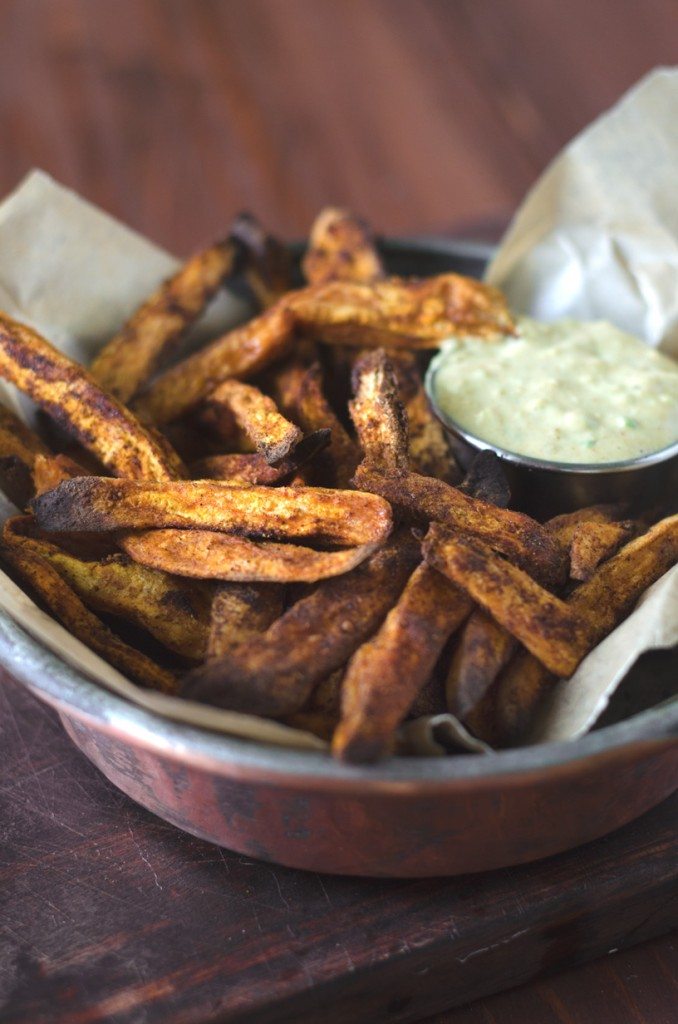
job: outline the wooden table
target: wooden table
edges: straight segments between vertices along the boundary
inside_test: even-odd
[[[381,232],[492,233],[563,144],[651,67],[676,59],[678,31],[674,0],[621,4],[616,0],[343,0],[0,0],[0,193],[10,190],[31,166],[40,166],[171,250],[184,253],[221,233],[235,211],[248,206],[284,237],[302,236],[320,205],[346,203],[367,215]],[[200,894],[199,905],[210,907],[202,885],[215,884],[213,871],[235,872],[240,898],[251,902],[252,927],[266,928],[267,910],[257,905],[262,892],[275,901],[294,899],[295,883],[275,872],[185,838],[140,811],[108,785],[72,750],[49,714],[11,686],[3,693],[4,739],[0,786],[3,809],[0,855],[0,991],[21,992],[12,1020],[36,1024],[36,1014],[20,1015],[49,972],[42,951],[59,968],[69,1006],[84,1006],[79,977],[105,992],[109,970],[138,971],[138,982],[107,1004],[101,994],[96,1015],[81,1009],[73,1022],[189,1020],[156,1012],[170,991],[162,962],[167,949],[161,937],[171,904],[150,899],[170,890]],[[436,1018],[456,1024],[611,1021],[615,1024],[663,1024],[675,1018],[677,949],[670,936]],[[93,907],[104,905],[113,925],[117,907],[137,898],[141,909],[137,924],[146,955],[124,963],[129,919],[122,915],[96,949],[90,940]],[[43,888],[21,890],[22,880],[45,876]],[[316,881],[332,901],[337,880]],[[54,1007],[43,1007],[46,1020],[61,1020]],[[121,877],[136,890],[116,891]],[[216,1003],[208,1020],[220,1019]]]
[[[678,24],[674,0],[621,3],[617,0],[226,0],[2,0],[2,61],[0,65],[0,188],[8,191],[31,165],[39,165],[159,242],[181,253],[214,238],[239,208],[248,207],[286,237],[304,234],[317,210],[327,202],[345,203],[368,215],[379,230],[395,233],[439,231],[512,211],[535,178],[562,146],[654,65],[673,63],[678,51]]]
[[[329,877],[266,864],[211,846],[157,819],[122,795],[73,747],[54,716],[17,685],[0,679],[0,747],[3,767],[0,788],[0,1020],[5,1024],[312,1024],[412,1022],[446,1006],[455,1006],[602,953],[599,963],[450,1012],[429,1023],[563,1024],[598,1019],[605,1024],[671,1024],[678,994],[678,946],[669,938],[630,952],[626,947],[665,933],[677,919],[678,855],[678,795],[612,836],[538,864],[462,878],[408,880]],[[626,951],[611,957],[604,955],[618,946]]]

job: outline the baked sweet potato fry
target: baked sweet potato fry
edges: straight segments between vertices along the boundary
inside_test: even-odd
[[[455,458],[448,444],[444,428],[434,415],[420,378],[419,386],[405,403],[405,410],[408,427],[408,443],[409,463],[412,470],[422,475],[437,477],[449,483],[456,483],[461,475]]]
[[[609,503],[588,506],[566,513],[555,516],[545,523],[546,529],[555,536],[563,547],[569,550],[576,533],[583,524],[591,524],[606,523],[624,520],[628,508],[622,504]]]
[[[355,365],[353,372],[353,384],[354,398],[348,405],[362,450],[365,463],[384,474],[398,475],[407,472],[409,463],[407,421],[404,409],[397,396],[397,386],[392,364],[383,349],[364,353]]]
[[[405,349],[386,349],[386,354],[392,365],[397,387],[397,395],[403,407],[407,423],[409,467],[412,471],[425,475],[436,476],[450,483],[456,483],[461,475],[454,456],[449,446],[443,425],[434,415],[425,391],[417,353]]]
[[[557,681],[559,677],[551,672],[525,648],[519,646],[504,669],[482,699],[466,716],[465,724],[476,736],[497,749],[518,745],[524,740],[538,713],[540,705],[548,692]]]
[[[446,696],[448,709],[463,721],[484,697],[518,646],[518,642],[508,630],[479,607],[473,612],[462,630],[451,660],[446,681]],[[590,575],[600,561],[616,550],[620,533],[628,539],[632,524],[611,522],[613,516],[621,517],[625,512],[620,506],[606,505],[587,508],[556,517],[544,525],[565,550],[569,548],[571,563],[570,576],[585,572]],[[584,544],[578,553],[573,552],[573,542],[582,530],[586,539],[592,534],[598,536],[597,530],[609,528],[614,531],[612,539],[609,533],[604,536],[609,545],[606,549],[601,543]],[[489,459],[489,470],[493,460],[500,461],[490,451],[481,453],[477,458]],[[483,480],[475,482],[476,488],[485,488]]]
[[[414,354],[406,351],[381,349],[374,351],[367,350],[354,361],[352,376],[354,399],[348,406],[367,461],[386,472],[403,472],[409,469],[420,474],[436,476],[446,481],[458,480],[459,472],[453,455],[449,449],[442,426],[432,413]]]
[[[0,403],[0,488],[14,504],[21,508],[25,507],[35,491],[33,476],[35,462],[38,457],[49,457],[51,453],[38,436],[31,431],[12,411]]]
[[[207,646],[209,601],[206,595],[186,581],[175,580],[169,574],[138,564],[123,554],[111,556],[99,562],[83,561],[65,553],[54,552],[48,559],[87,605],[98,611],[120,616],[144,628],[169,650],[195,661],[201,661],[205,656]]]
[[[233,379],[222,382],[209,397],[210,402],[225,406],[233,416],[238,426],[244,431],[255,447],[269,463],[276,463],[287,456],[303,437],[301,429],[283,416],[272,399],[258,388],[243,382]]]
[[[555,585],[564,581],[567,569],[565,554],[557,542],[539,523],[522,513],[498,507],[472,497],[438,479],[411,473],[397,475],[381,473],[364,462],[357,469],[353,482],[358,489],[379,494],[398,508],[424,522],[435,522],[447,527],[479,538],[514,561],[537,579],[549,585]]]
[[[567,550],[570,557],[570,578],[577,580],[583,580],[588,578],[600,562],[611,556],[638,531],[639,525],[626,518],[627,508],[624,504],[598,504],[554,517],[545,524],[546,529],[556,537],[563,548]]]
[[[585,581],[591,577],[597,567],[611,556],[637,533],[636,525],[629,520],[618,522],[583,522],[575,530],[570,547],[570,575],[573,580]]]
[[[287,716],[300,710],[308,699],[315,685],[340,666],[377,628],[402,589],[419,556],[418,547],[408,533],[401,533],[391,539],[358,569],[337,579],[323,582],[309,595],[299,600],[269,628],[257,644],[247,643],[229,651],[225,657],[210,662],[188,674],[183,685],[184,696],[222,707],[273,717]]]
[[[555,598],[528,576],[474,541],[448,534],[436,527],[432,529],[423,546],[426,559],[463,587],[515,636],[551,672],[560,677],[570,677],[586,654],[628,614],[642,592],[678,560],[678,515],[660,522],[600,566],[590,579],[579,587],[564,601]]]
[[[473,538],[453,534],[434,523],[424,541],[423,550],[426,561],[463,589],[554,672],[564,676],[570,676],[588,648],[589,640],[586,623],[562,601],[544,589],[527,574],[494,553],[490,547]]]
[[[90,611],[60,574],[47,560],[20,548],[3,544],[2,549],[3,556],[27,582],[50,611],[74,636],[124,674],[146,687],[170,694],[176,693],[178,686],[176,677],[170,672],[158,665],[148,657],[125,643]]]
[[[633,540],[606,562],[568,598],[567,605],[587,624],[589,641],[586,653],[603,640],[631,611],[645,590],[678,562],[678,514],[659,522],[646,533]],[[488,695],[487,706],[478,708],[476,723],[470,723],[496,746],[512,746],[524,741],[542,701],[558,677],[526,650],[519,650]]]
[[[366,222],[349,211],[341,208],[328,207],[321,211],[314,222],[310,233],[309,246],[302,262],[302,270],[307,281],[311,284],[319,285],[334,281],[373,282],[382,279],[385,275],[383,264],[379,256],[373,236]]]
[[[312,228],[309,248],[302,265],[309,284],[322,284],[332,281],[351,281],[369,283],[383,279],[386,274],[373,237],[366,223],[348,211],[334,208],[326,208],[317,218]],[[447,443],[444,429],[431,410],[424,388],[415,354],[402,349],[391,349],[388,353],[397,381],[398,390],[405,409],[408,427],[410,468],[425,475],[434,475],[451,482],[457,479],[456,463]]]
[[[134,402],[134,408],[142,420],[160,426],[177,418],[192,409],[220,383],[228,378],[252,375],[282,355],[290,346],[296,319],[286,307],[278,304],[246,324],[231,331],[177,364],[162,375]]]
[[[151,377],[159,364],[173,352],[190,327],[194,324],[222,283],[235,270],[239,247],[229,238],[195,254],[144,303],[121,329],[100,351],[91,366],[91,374],[101,387],[124,403],[128,403]]]
[[[282,613],[284,587],[270,584],[224,583],[218,587],[211,604],[209,639],[207,651],[207,660],[221,657],[238,644],[256,641]]]
[[[318,216],[311,231],[310,246],[303,263],[306,279],[311,284],[322,284],[332,281],[350,281],[368,284],[385,278],[384,268],[373,237],[366,223],[348,211],[334,208],[327,208]],[[426,397],[415,354],[403,349],[390,349],[387,354],[395,375],[397,388],[404,406],[408,428],[410,465],[415,471],[440,476],[446,479],[456,479],[455,462],[447,444],[442,426],[435,418]],[[345,355],[354,371],[356,358],[361,358],[360,352],[348,350]],[[343,478],[342,487],[349,479],[358,462],[353,451],[353,470]]]
[[[63,454],[55,455],[37,455],[33,466],[34,494],[39,495],[54,488],[64,481],[79,476],[87,475],[86,470],[70,457]]]
[[[330,430],[324,429],[307,435],[295,447],[291,454],[272,467],[260,453],[238,453],[208,456],[193,464],[190,468],[192,477],[196,479],[216,479],[233,486],[274,485],[285,481],[325,449],[330,440]]]
[[[678,561],[678,513],[659,521],[646,532],[628,543],[611,558],[599,566],[589,580],[581,584],[567,599],[567,606],[587,620],[592,647],[599,642],[621,621],[628,615],[643,592]]]
[[[35,536],[30,516],[7,521],[2,535],[6,545],[32,553],[48,562],[70,586],[89,608],[124,618],[145,629],[167,648],[192,660],[200,661],[204,658],[207,648],[210,601],[207,593],[187,581],[173,579],[170,575],[133,562],[125,555],[117,554],[96,560],[77,557],[42,537]]]
[[[361,347],[436,348],[447,338],[460,335],[491,339],[515,332],[515,325],[502,293],[475,280],[454,274],[446,274],[424,280],[392,278],[367,284],[353,281],[334,281],[289,293],[285,300],[286,307],[293,312],[301,331],[327,343]]]
[[[445,683],[447,709],[463,722],[488,691],[503,668],[508,662],[519,644],[510,632],[481,608],[475,608],[461,632],[452,655]]]
[[[403,418],[407,429],[407,450],[410,470],[424,475],[436,476],[448,482],[457,482],[461,476],[454,456],[449,447],[443,426],[433,413],[425,391],[416,353],[405,349],[382,349],[391,366],[395,385],[390,397],[390,410],[384,407],[383,416],[394,418]],[[354,354],[351,373],[355,387],[357,382],[356,373],[360,372],[359,366],[368,350]],[[382,394],[380,398],[383,406],[386,401],[386,395]],[[402,413],[397,407],[402,405]]]
[[[248,540],[247,538],[204,530],[157,529],[153,530],[123,533],[120,538],[125,550],[133,559],[146,565],[178,575],[200,579],[217,579],[247,582],[310,583],[349,572],[370,556],[382,544],[380,540],[339,551],[321,551],[295,544]]]
[[[67,481],[34,500],[33,507],[38,525],[43,529],[54,531],[111,531],[160,528],[206,529],[265,539],[313,538],[316,542],[350,546],[384,541],[391,530],[391,510],[386,501],[372,494],[316,488],[231,487],[219,481],[182,481],[157,485],[99,477],[82,477]]]
[[[334,754],[343,760],[358,763],[368,763],[381,759],[393,750],[396,728],[403,721],[419,692],[425,685],[448,638],[473,609],[473,602],[465,593],[428,565],[422,564],[413,573],[394,607],[390,611],[376,635],[361,646],[352,657],[342,684],[341,720],[333,739],[332,747]]]
[[[422,475],[436,476],[446,481],[459,479],[460,474],[454,457],[448,447],[443,428],[431,411],[414,353],[398,350],[366,350],[353,361],[352,384],[355,397],[348,406],[361,444],[365,463],[383,472],[402,473],[409,469]],[[484,452],[476,458],[476,474],[462,489],[476,488],[481,478],[487,484],[505,482],[504,474],[495,467],[499,460],[489,452],[483,462]],[[488,500],[492,500],[494,492],[489,488]]]
[[[83,446],[116,476],[159,481],[174,479],[176,475],[176,462],[168,457],[166,446],[144,429],[131,412],[102,390],[84,369],[55,348],[35,331],[5,315],[0,313],[0,375],[28,395]]]
[[[266,309],[275,304],[292,286],[292,269],[289,251],[271,235],[267,233],[258,219],[248,212],[243,212],[234,219],[229,234],[240,243],[244,251],[244,274],[251,289],[262,308]]]
[[[323,483],[340,488],[348,487],[359,460],[359,455],[357,447],[332,409],[324,393],[321,367],[317,360],[307,367],[296,361],[285,367],[276,375],[275,386],[282,407],[302,428],[307,434],[325,429],[331,432],[329,445],[319,464],[319,478]]]

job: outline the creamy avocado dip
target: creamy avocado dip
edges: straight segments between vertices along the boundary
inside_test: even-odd
[[[548,461],[595,464],[622,461],[665,448],[678,439],[678,363],[605,321],[583,322],[567,320],[546,324],[522,317],[518,322],[518,335],[495,341],[456,338],[446,342],[435,363],[434,396],[442,412],[473,436],[512,452]]]

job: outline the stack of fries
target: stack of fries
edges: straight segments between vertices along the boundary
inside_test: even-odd
[[[479,738],[497,747],[523,742],[542,699],[558,678],[569,677],[586,654],[630,612],[641,593],[678,560],[678,516],[609,505],[583,509],[542,523],[508,507],[510,497],[497,458],[484,452],[463,478],[425,396],[421,372],[428,352],[453,335],[491,339],[514,331],[514,322],[499,291],[452,273],[420,281],[387,278],[368,227],[346,211],[327,209],[316,219],[303,265],[307,285],[293,289],[286,251],[251,217],[237,218],[227,239],[194,256],[141,307],[86,371],[33,330],[0,313],[0,374],[41,406],[48,428],[42,441],[7,410],[0,408],[0,487],[27,513],[7,520],[2,543],[3,561],[72,633],[142,686],[305,728],[330,741],[337,758],[368,763],[394,752],[400,723],[420,713],[450,710]],[[261,311],[253,319],[177,362],[180,343],[219,288],[244,277]]]

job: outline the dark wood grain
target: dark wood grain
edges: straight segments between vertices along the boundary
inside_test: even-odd
[[[0,748],[4,754],[0,794],[0,1018],[4,1024],[84,1024],[112,1020],[121,1024],[236,1021],[361,1022],[405,1021],[521,983],[544,972],[638,942],[666,931],[677,921],[678,853],[678,796],[608,839],[534,865],[482,875],[420,881],[384,881],[329,877],[279,868],[224,851],[181,833],[138,807],[111,786],[71,745],[53,714],[5,677],[0,688]],[[555,982],[530,997],[549,1000],[558,990]],[[615,986],[620,977],[606,966],[600,983]],[[664,950],[667,969],[674,959]]]
[[[0,194],[11,190],[29,168],[39,166],[172,250],[183,253],[219,235],[235,211],[248,206],[284,236],[302,235],[320,205],[333,201],[357,207],[383,232],[470,231],[489,238],[561,146],[654,65],[675,61],[678,39],[675,0],[568,0],[130,0],[0,0]],[[327,879],[263,865],[207,846],[154,819],[116,791],[73,749],[50,714],[9,683],[0,690],[0,1017],[12,1022],[199,1022],[240,1018],[262,1020],[260,1009],[283,999],[269,1019],[406,1020],[518,983],[543,970],[657,934],[675,922],[675,799],[616,836],[548,863],[484,878],[408,883]],[[668,1024],[675,1019],[676,942],[666,938],[439,1016],[437,1024],[590,1024]],[[630,898],[621,881],[628,876],[638,886]],[[321,1010],[306,997],[313,988],[321,993]],[[493,942],[482,941],[490,921],[495,922]],[[532,914],[525,937],[516,922]]]
[[[674,1024],[678,1002],[678,942],[675,937],[653,941],[539,981],[533,984],[428,1019],[420,1024],[523,1024],[534,1021],[540,1024],[589,1024],[593,1021],[615,1024],[638,1024],[646,1021],[652,1024]]]
[[[676,59],[678,31],[674,0],[621,3],[617,0],[453,0],[198,0],[1,0],[0,123],[0,191],[9,190],[32,165],[41,166],[151,237],[177,251],[186,251],[217,235],[236,210],[248,206],[287,237],[304,233],[318,208],[327,201],[346,203],[368,214],[380,230],[390,232],[437,231],[513,209],[535,177],[561,146],[652,66]]]

